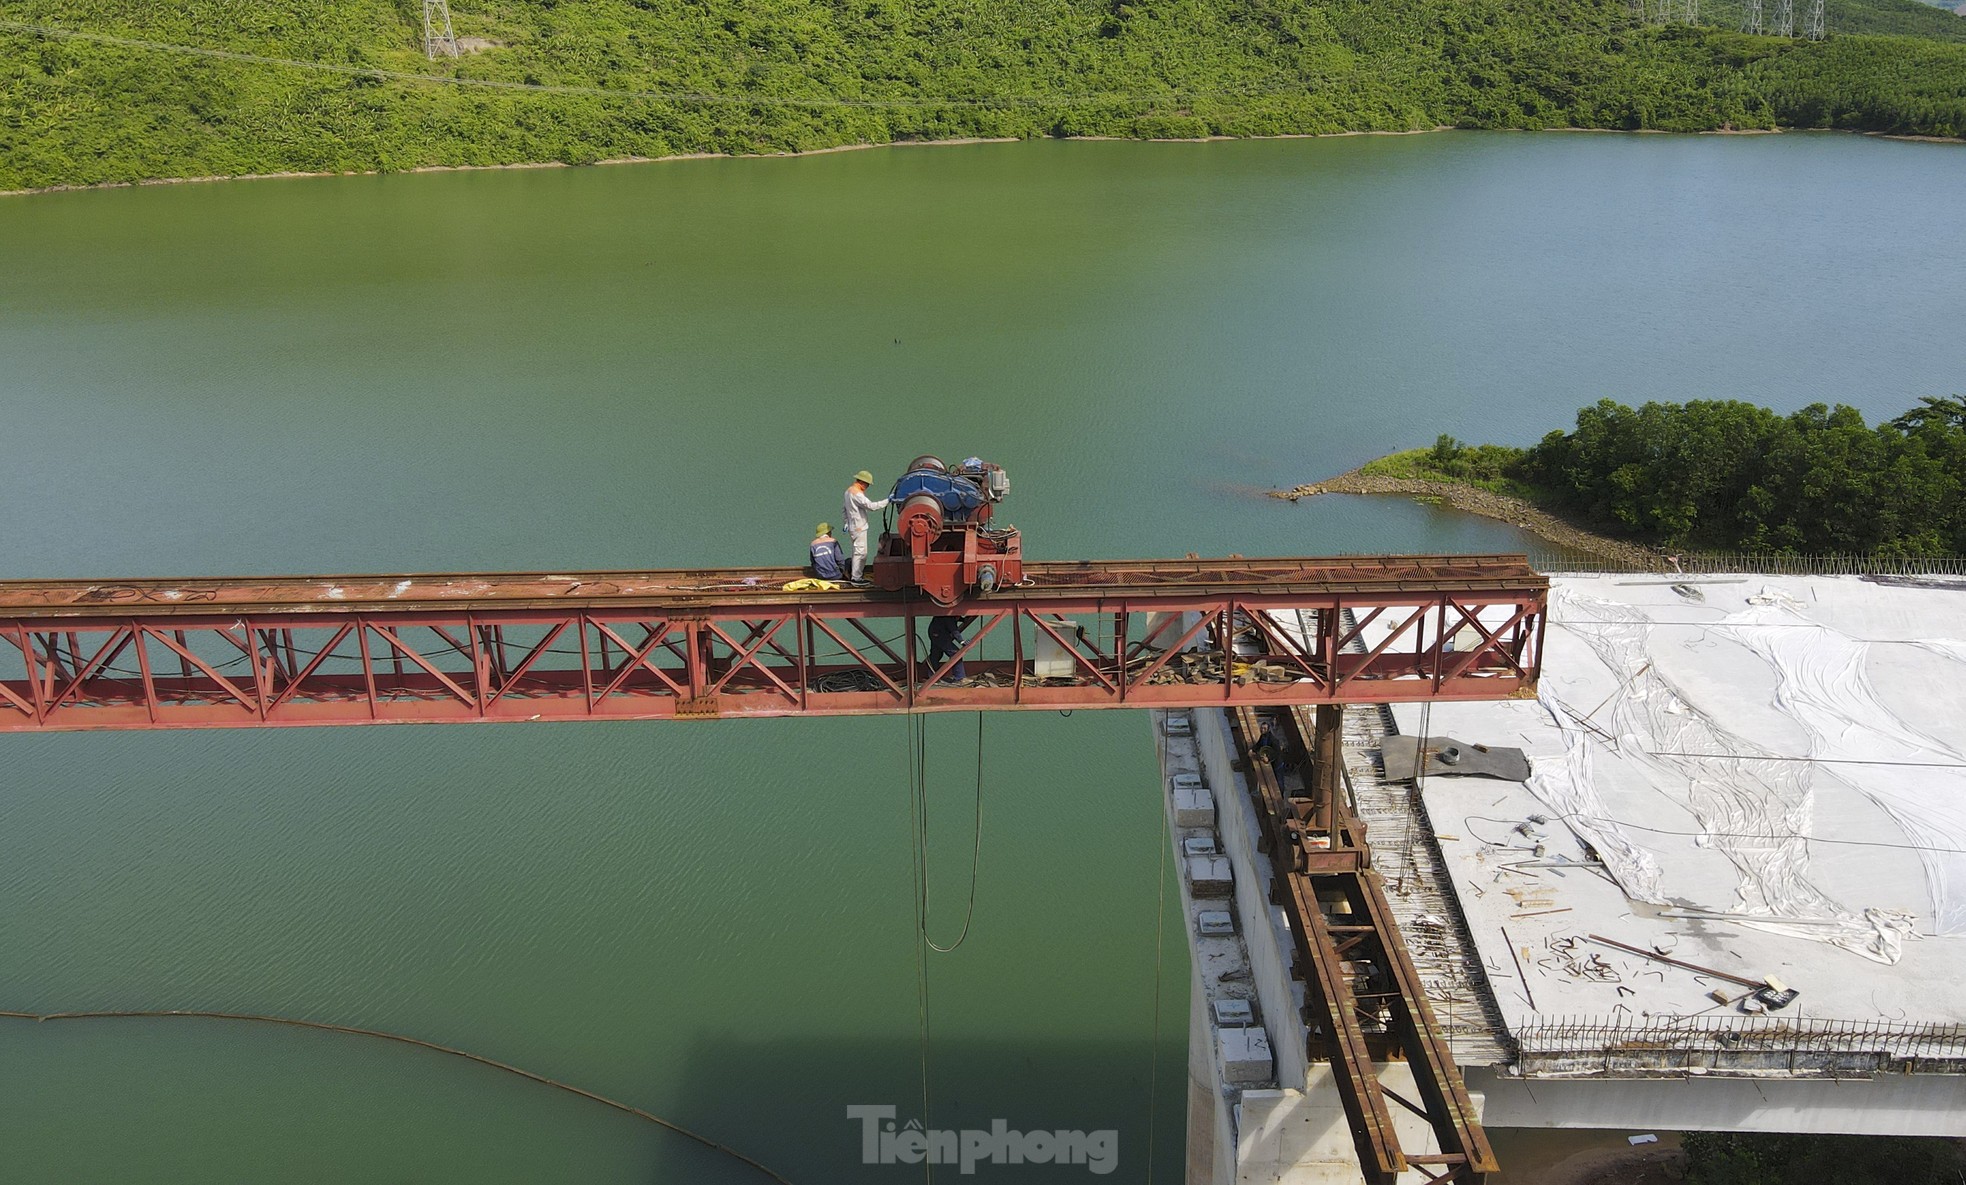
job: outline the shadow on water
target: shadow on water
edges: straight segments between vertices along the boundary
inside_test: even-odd
[[[1064,1041],[1027,1044],[973,1040],[931,1043],[930,1130],[970,1131],[978,1160],[964,1177],[960,1163],[934,1166],[936,1179],[1017,1182],[1182,1180],[1185,1098],[1167,1086],[1186,1077],[1184,1048],[1171,1043],[1161,1050],[1156,1108],[1149,1113],[1149,1051],[1143,1042]],[[673,1117],[745,1151],[796,1182],[917,1181],[926,1179],[925,1165],[891,1162],[864,1163],[864,1140],[869,1126],[899,1132],[923,1117],[919,1045],[895,1041],[813,1040],[769,1043],[736,1035],[698,1039],[687,1058],[680,1093],[668,1103]],[[1042,1149],[1047,1140],[1031,1136],[1063,1131],[1062,1145],[1079,1151],[1080,1164],[1006,1163],[1006,1148]],[[721,1157],[706,1149],[690,1148],[687,1161],[707,1173]],[[866,1117],[865,1107],[893,1108],[891,1119]],[[1010,1140],[984,1139],[999,1125]],[[743,1174],[727,1171],[715,1180],[741,1181]],[[742,1100],[743,1114],[733,1114],[731,1101]],[[960,1150],[960,1135],[941,1138]]]
[[[200,1018],[112,1019],[0,1026],[0,1084],[17,1103],[0,1116],[0,1180],[414,1180],[491,1178],[747,1185],[772,1178],[722,1152],[597,1102],[459,1059],[357,1036]],[[1184,1151],[1180,1048],[1163,1048],[1157,1110],[1148,1116],[1148,1048],[1134,1042],[937,1042],[929,1128],[948,1130],[952,1162],[930,1166],[863,1151],[867,1108],[891,1108],[894,1132],[923,1116],[917,1044],[846,1039],[779,1042],[697,1037],[667,1096],[613,1086],[611,1096],[751,1158],[794,1185],[934,1178],[1012,1182],[1180,1180]],[[86,1144],[51,1148],[36,1138],[79,1115],[91,1117],[103,1136]],[[1033,1163],[1062,1142],[1078,1163]],[[963,1128],[972,1129],[970,1173],[959,1163]],[[536,1062],[524,1068],[545,1074],[569,1072]],[[568,1075],[570,1087],[611,1088]],[[1014,1145],[1024,1163],[1008,1162]]]

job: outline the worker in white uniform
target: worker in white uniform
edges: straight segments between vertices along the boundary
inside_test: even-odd
[[[870,471],[862,470],[854,475],[853,481],[845,491],[843,509],[843,522],[850,538],[851,554],[850,580],[862,582],[867,550],[868,512],[888,507],[888,499],[872,500],[866,495],[873,479]]]

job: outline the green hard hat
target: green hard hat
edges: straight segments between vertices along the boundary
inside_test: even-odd
[[[872,485],[873,475],[868,471],[863,469],[854,475],[854,480]]]
[[[830,533],[830,523],[822,522],[817,524],[815,532],[816,536],[824,536]]]

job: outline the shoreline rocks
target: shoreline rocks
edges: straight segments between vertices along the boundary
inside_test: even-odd
[[[1642,546],[1610,538],[1579,528],[1520,499],[1446,480],[1389,477],[1363,474],[1355,470],[1325,480],[1269,492],[1269,496],[1290,501],[1326,494],[1376,495],[1435,499],[1455,509],[1511,524],[1558,546],[1647,570],[1668,571],[1669,567],[1659,554]]]

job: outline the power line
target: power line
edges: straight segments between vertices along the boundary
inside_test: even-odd
[[[1402,81],[1434,77],[1439,72],[1416,62],[1369,62],[1364,69],[1333,73],[1299,74],[1286,84],[1235,90],[1190,90],[1175,88],[1153,93],[1098,93],[1053,95],[1005,94],[960,97],[936,96],[847,98],[834,96],[797,97],[751,92],[720,93],[652,90],[463,77],[218,49],[25,22],[0,20],[0,30],[59,40],[70,40],[249,64],[286,67],[353,77],[501,91],[522,92],[705,106],[720,105],[831,109],[988,108],[1006,106],[1061,108],[1099,104],[1142,106],[1202,100],[1255,100],[1301,97],[1333,84],[1360,81]],[[1582,30],[1541,40],[1540,47],[1553,50],[1577,43],[1606,40],[1605,30]]]
[[[1245,91],[1170,91],[1150,94],[996,95],[981,97],[939,97],[875,98],[799,97],[748,93],[717,94],[685,91],[659,91],[460,77],[241,52],[128,37],[0,19],[0,29],[58,40],[71,40],[235,62],[312,70],[345,76],[495,90],[637,100],[678,104],[840,108],[904,109],[927,107],[985,107],[998,106],[1063,107],[1102,103],[1125,104],[1163,103],[1194,99],[1253,99],[1297,96],[1309,93],[1316,85],[1330,81],[1328,77],[1307,78],[1299,85],[1282,89],[1253,89]],[[1370,78],[1418,72],[1410,66],[1403,68],[1373,68]]]
[[[1764,754],[1708,753],[1640,750],[1646,756],[1731,760],[1797,762],[1801,763],[1948,769],[1966,769],[1966,762],[1931,762],[1797,756]]]
[[[1706,621],[1660,619],[1648,617],[1633,620],[1597,619],[1561,619],[1551,616],[1551,624],[1572,628],[1591,626],[1605,627],[1648,626],[1672,626],[1715,629],[1813,629],[1835,632],[1834,628],[1810,621],[1790,622],[1758,622],[1730,621],[1724,617]],[[1853,640],[1877,644],[1900,644],[1921,645],[1929,639],[1868,639],[1847,635]],[[1724,612],[1716,606],[1713,611]]]
[[[1577,819],[1589,824],[1626,827],[1655,834],[1694,838],[1779,841],[1801,840],[1806,842],[1847,846],[1860,846],[1915,851],[1966,855],[1966,849],[1948,846],[1834,838],[1797,833],[1788,835],[1679,830],[1655,827],[1605,816],[1592,816],[1578,811],[1557,816],[1564,820]]]

